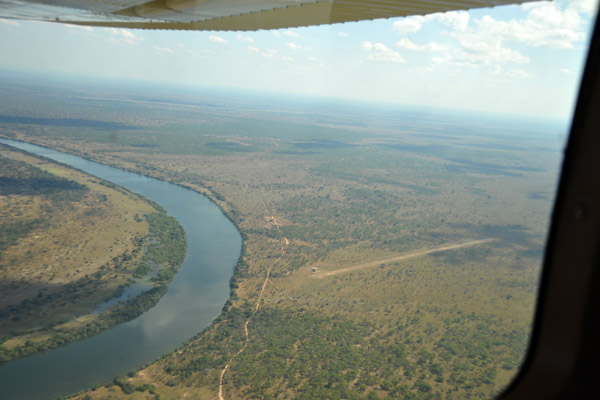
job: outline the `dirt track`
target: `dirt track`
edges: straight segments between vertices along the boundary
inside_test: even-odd
[[[437,252],[452,250],[473,246],[490,242],[496,239],[482,239],[478,240],[472,240],[467,242],[444,245],[436,248],[419,250],[390,258],[382,259],[338,269],[331,271],[316,272],[310,275],[315,278],[322,278],[341,274],[354,271],[372,267],[380,266],[383,264],[400,261],[425,255]]]
[[[224,376],[229,368],[231,363],[245,350],[247,346],[250,339],[249,333],[248,326],[253,317],[259,310],[261,303],[265,290],[270,278],[271,268],[269,268],[264,281],[255,306],[254,312],[250,316],[245,322],[244,327],[244,331],[246,339],[244,345],[229,361],[225,366],[222,371],[220,375],[219,384],[219,392],[218,394],[219,400],[225,400],[223,396],[223,382]],[[290,243],[286,237],[283,237],[282,253],[280,259],[285,255],[286,249]],[[271,218],[276,227],[280,232],[280,225],[276,219],[272,214]]]
[[[367,268],[379,266],[383,264],[409,259],[437,252],[452,250],[473,246],[490,242],[496,239],[482,239],[478,240],[473,240],[461,243],[449,244],[430,249],[419,250],[393,257],[359,264],[331,271],[321,272],[314,272],[311,276],[315,278],[322,278],[336,275]],[[259,310],[266,287],[269,281],[271,269],[268,269],[267,273],[257,300],[254,311],[250,317],[245,321],[244,328],[244,332],[246,339],[244,346],[230,359],[221,372],[219,382],[219,391],[218,396],[219,400],[225,400],[223,396],[223,383],[224,377],[231,364],[246,348],[250,339],[248,325],[251,321],[253,317]],[[288,239],[283,236],[283,240],[280,259],[284,256],[290,243]],[[274,216],[270,218],[280,231],[279,224]]]

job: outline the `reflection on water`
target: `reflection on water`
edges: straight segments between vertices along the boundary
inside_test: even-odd
[[[161,355],[176,348],[180,344],[206,327],[219,313],[229,294],[229,280],[241,248],[241,237],[235,227],[222,213],[217,206],[202,195],[175,185],[91,162],[81,158],[41,147],[0,138],[0,142],[67,164],[141,194],[158,203],[177,219],[186,232],[188,244],[186,260],[171,283],[167,292],[157,305],[136,319],[83,341],[74,343],[59,349],[10,363],[0,368],[1,399],[51,399],[87,388],[92,385],[106,383],[113,378],[152,361]]]
[[[149,279],[142,279],[144,280],[139,280],[124,289],[122,294],[119,296],[111,299],[100,304],[94,311],[94,313],[99,313],[120,302],[125,302],[129,299],[137,296],[146,291],[150,290],[153,286],[153,282]]]

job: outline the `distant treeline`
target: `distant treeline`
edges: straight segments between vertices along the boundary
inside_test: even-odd
[[[0,123],[35,125],[39,125],[59,127],[82,127],[91,128],[99,130],[134,130],[139,128],[137,127],[124,124],[119,122],[101,121],[87,119],[69,118],[42,118],[22,116],[18,116],[0,115]]]

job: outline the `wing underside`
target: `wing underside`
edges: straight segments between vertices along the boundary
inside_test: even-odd
[[[149,29],[245,31],[296,27],[415,15],[423,15],[432,13],[522,3],[529,0],[312,0],[101,0],[0,0],[0,15],[5,18],[62,22],[81,25]]]

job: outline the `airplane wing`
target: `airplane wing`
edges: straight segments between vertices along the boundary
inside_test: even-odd
[[[286,28],[415,15],[419,15],[456,10],[489,7],[510,4],[519,4],[530,0],[0,0],[0,18],[61,22],[80,25],[148,29],[191,30],[240,31]]]

